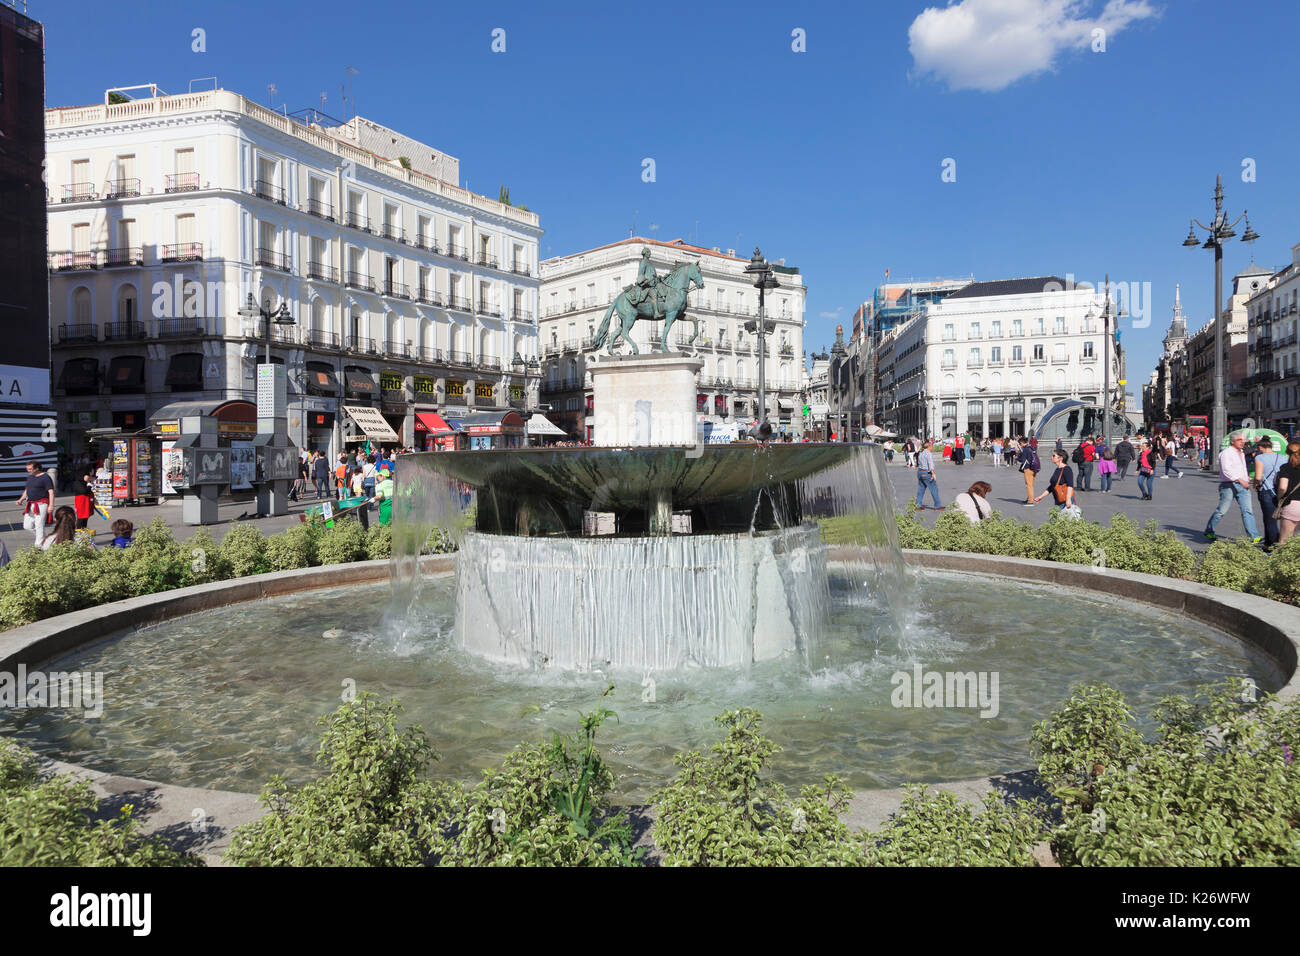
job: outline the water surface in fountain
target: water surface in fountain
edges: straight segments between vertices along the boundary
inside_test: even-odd
[[[1202,625],[1145,609],[1046,587],[930,573],[914,594],[909,626],[901,635],[879,602],[862,604],[832,561],[828,625],[821,659],[808,664],[799,654],[742,667],[689,669],[658,675],[610,668],[594,673],[502,666],[465,655],[453,638],[455,587],[451,575],[429,578],[409,617],[393,618],[387,587],[317,591],[199,614],[121,636],[67,656],[45,669],[104,671],[105,711],[98,720],[58,710],[0,711],[0,728],[42,751],[103,770],[177,783],[256,792],[274,772],[299,782],[312,776],[321,731],[315,720],[338,706],[347,687],[403,699],[403,721],[422,725],[443,756],[434,773],[470,784],[521,740],[546,741],[553,731],[569,732],[610,680],[618,686],[612,703],[620,718],[602,727],[600,743],[619,775],[619,797],[637,802],[672,777],[674,753],[708,747],[718,736],[712,717],[727,707],[754,706],[764,714],[767,733],[784,748],[773,762],[775,777],[790,786],[819,782],[823,773],[841,773],[856,789],[969,777],[1029,767],[1028,732],[1083,679],[1105,680],[1122,689],[1140,713],[1161,697],[1225,676],[1251,677],[1266,691],[1280,687],[1283,676],[1269,659]],[[981,718],[979,709],[894,707],[895,674],[913,675],[916,664],[924,670],[998,674],[997,715]]]

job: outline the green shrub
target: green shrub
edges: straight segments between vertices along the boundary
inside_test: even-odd
[[[256,526],[248,524],[240,524],[229,530],[220,544],[220,561],[229,567],[231,577],[240,577],[262,573],[271,570],[266,558],[267,542],[266,536]]]
[[[187,586],[192,583],[192,558],[188,551],[177,541],[163,519],[156,516],[146,527],[136,529],[130,548],[130,573],[134,595],[149,594]]]
[[[392,526],[375,523],[371,527],[366,537],[366,551],[369,559],[374,560],[391,558],[392,552]]]
[[[398,731],[396,721],[401,708],[396,701],[381,704],[373,694],[363,694],[319,721],[327,728],[316,760],[328,771],[320,778],[298,788],[289,787],[277,774],[263,790],[262,801],[270,811],[258,820],[235,829],[226,858],[233,864],[264,866],[414,866],[429,862],[433,856],[440,822],[447,814],[448,788],[421,779],[429,763],[439,758],[419,727]]]
[[[1203,557],[1197,572],[1197,577],[1200,582],[1208,585],[1236,590],[1245,590],[1251,578],[1261,573],[1271,559],[1245,539],[1215,541]]]
[[[1238,682],[1201,690],[1204,704],[1179,696],[1165,699],[1155,711],[1159,739],[1143,741],[1120,694],[1097,684],[1081,689],[1049,720],[1035,727],[1034,744],[1040,753],[1039,774],[1062,802],[1062,821],[1053,832],[1053,848],[1062,864],[1163,866],[1296,865],[1300,862],[1300,765],[1292,756],[1300,731],[1300,705],[1295,700],[1281,708],[1271,697],[1259,704]]]
[[[632,848],[631,831],[622,814],[610,809],[607,798],[615,779],[594,747],[597,730],[613,712],[603,707],[604,698],[614,690],[611,684],[600,697],[595,710],[583,715],[580,733],[569,736],[554,735],[551,745],[520,744],[497,769],[485,771],[483,782],[454,799],[445,838],[439,844],[442,866],[624,866],[639,863],[641,852]]]
[[[159,836],[141,837],[131,804],[125,805],[114,819],[91,819],[100,804],[89,784],[66,776],[54,776],[41,771],[39,760],[31,751],[0,738],[0,867],[54,866],[165,866],[202,865],[198,859],[169,848]]]
[[[908,504],[904,511],[896,515],[896,523],[899,537],[900,547],[904,549],[933,550],[942,550],[938,545],[934,532],[924,526],[916,517],[917,509],[914,502]]]
[[[1263,566],[1258,568],[1251,576],[1245,588],[1248,592],[1285,603],[1300,604],[1300,537],[1292,537],[1282,546],[1275,549]]]
[[[675,757],[679,772],[672,782],[653,796],[657,812],[653,833],[666,865],[680,866],[793,865],[852,865],[861,861],[862,842],[851,839],[846,825],[839,818],[851,794],[835,777],[827,777],[823,787],[805,787],[798,799],[788,800],[783,787],[763,780],[763,772],[770,758],[780,749],[759,731],[761,716],[750,708],[726,711],[715,719],[727,732],[708,759],[695,750]]]
[[[55,615],[81,609],[91,604],[90,589],[95,580],[96,552],[71,542],[53,546],[48,552],[33,547],[19,551],[0,572],[0,619],[6,628],[21,625]]]
[[[282,571],[309,567],[318,563],[317,551],[319,539],[323,530],[307,523],[301,523],[267,539],[267,543],[264,558],[269,571]]]
[[[191,536],[184,544],[184,550],[189,556],[191,564],[191,584],[199,584],[228,579],[233,576],[229,561],[214,541],[208,528],[202,527]]]
[[[881,866],[1034,866],[1033,846],[1042,839],[1046,831],[1041,812],[1021,801],[1006,802],[994,793],[985,794],[982,811],[945,791],[930,791],[925,787],[909,786],[899,811],[884,824],[882,829],[867,836],[864,864]]]
[[[330,565],[366,559],[366,533],[357,519],[346,518],[335,521],[335,527],[322,530],[317,543],[316,555],[320,565]]]

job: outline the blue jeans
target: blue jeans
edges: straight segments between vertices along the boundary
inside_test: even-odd
[[[1100,490],[1107,492],[1111,490],[1111,485],[1113,473],[1108,471],[1100,474]]]
[[[1277,504],[1277,498],[1274,491],[1261,487],[1257,491],[1265,529],[1264,540],[1265,546],[1273,546],[1280,540],[1280,532],[1278,521],[1272,517]]]
[[[937,487],[937,480],[929,476],[929,472],[923,472],[918,474],[918,483],[916,499],[916,503],[917,507],[923,507],[923,499],[927,489],[931,495],[936,509],[942,508]]]
[[[1206,533],[1214,533],[1219,521],[1230,511],[1234,497],[1241,511],[1244,528],[1247,536],[1252,540],[1258,536],[1253,514],[1250,489],[1235,482],[1221,481],[1219,485],[1220,497],[1218,506],[1210,518],[1206,528]]]
[[[1154,475],[1149,475],[1139,472],[1137,476],[1137,481],[1140,493],[1149,498],[1153,496],[1153,481]]]
[[[1168,476],[1171,472],[1176,475],[1180,474],[1179,469],[1174,465],[1175,457],[1171,455],[1165,459],[1165,475]]]

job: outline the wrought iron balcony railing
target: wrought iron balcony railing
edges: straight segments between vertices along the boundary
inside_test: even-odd
[[[199,261],[203,259],[203,245],[199,243],[178,243],[164,245],[161,259],[163,263],[170,262]]]
[[[323,263],[315,262],[309,262],[308,267],[308,277],[314,279],[334,283],[338,283],[338,271],[331,266]]]
[[[104,251],[104,268],[143,266],[143,251],[141,247],[128,248],[108,249]]]
[[[358,212],[349,210],[343,214],[344,225],[369,232],[369,221],[367,217]]]
[[[346,274],[345,279],[345,284],[349,287],[362,289],[368,291],[374,291],[374,283],[372,278],[363,273],[349,270]]]
[[[89,201],[96,199],[96,192],[93,183],[76,183],[63,186],[62,203]]]
[[[256,258],[256,265],[262,266],[285,272],[291,272],[291,265],[289,256],[270,249],[258,248]]]
[[[136,178],[114,180],[107,184],[105,198],[110,200],[137,197],[141,195],[140,179]]]
[[[114,321],[104,325],[104,336],[105,340],[119,341],[124,340],[141,339],[146,337],[147,331],[141,322],[135,321]]]
[[[330,221],[334,221],[334,214],[332,205],[321,200],[309,198],[306,204],[306,211],[311,215]]]
[[[282,205],[286,204],[284,189],[272,182],[265,180],[259,179],[256,180],[254,192],[259,197],[276,203]]]
[[[406,284],[390,280],[386,280],[384,286],[384,294],[391,296],[409,300],[411,297],[409,288]]]
[[[193,172],[169,174],[165,176],[165,183],[164,192],[168,194],[198,190],[200,186],[198,172]]]

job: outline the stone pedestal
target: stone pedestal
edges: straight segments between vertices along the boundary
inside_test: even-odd
[[[703,443],[696,403],[698,373],[704,364],[702,359],[682,353],[662,353],[653,355],[601,356],[587,366],[592,376],[594,412],[593,444],[600,446],[696,446]]]

